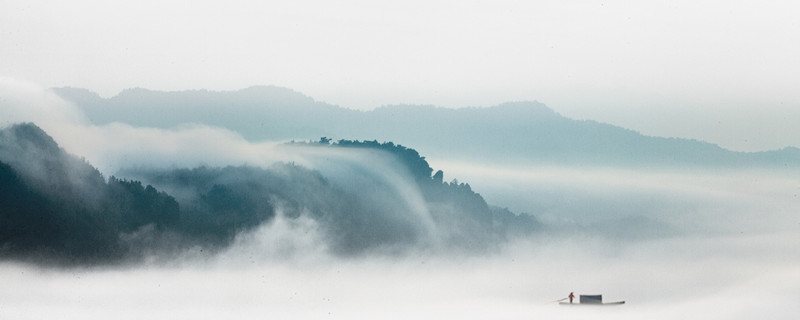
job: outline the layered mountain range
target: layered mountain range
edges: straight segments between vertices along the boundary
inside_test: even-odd
[[[53,89],[58,95],[77,106],[91,122],[87,129],[120,122],[135,128],[171,129],[192,123],[229,130],[251,142],[278,141],[280,147],[269,152],[282,152],[305,160],[301,165],[292,161],[221,166],[144,166],[133,161],[103,174],[84,158],[65,152],[49,134],[31,122],[0,129],[0,257],[38,262],[66,264],[113,263],[171,256],[199,248],[208,254],[225,250],[242,237],[282,220],[298,226],[326,250],[339,256],[355,256],[377,252],[399,254],[419,249],[431,252],[484,252],[514,238],[530,236],[547,228],[531,213],[516,213],[491,205],[467,183],[444,180],[443,171],[435,171],[422,154],[440,159],[465,160],[473,163],[643,168],[797,168],[800,163],[800,150],[795,148],[755,153],[736,152],[695,140],[651,137],[603,123],[568,119],[537,102],[517,102],[486,108],[443,109],[431,106],[384,106],[371,111],[355,111],[319,102],[291,90],[274,87],[253,87],[237,91],[218,92],[206,91],[161,92],[142,89],[130,89],[110,98],[103,98],[88,90],[71,88]],[[636,225],[650,235],[666,229],[663,220],[644,213],[626,219],[621,229]],[[252,143],[250,151],[265,145]]]
[[[355,111],[321,102],[289,89],[267,86],[259,86],[236,91],[217,92],[204,90],[169,92],[154,91],[140,88],[126,90],[111,98],[103,98],[86,89],[66,88],[53,89],[58,95],[81,108],[92,123],[99,125],[117,122],[138,126],[169,128],[188,123],[202,124],[229,129],[251,141],[274,140],[315,140],[321,137],[341,139],[390,141],[411,146],[430,157],[457,158],[485,162],[574,165],[635,166],[794,167],[800,165],[800,149],[790,147],[780,150],[751,153],[729,151],[713,144],[694,140],[645,136],[630,130],[593,121],[575,120],[564,117],[538,102],[514,102],[486,108],[450,109],[418,105],[402,105],[384,106],[371,111]]]

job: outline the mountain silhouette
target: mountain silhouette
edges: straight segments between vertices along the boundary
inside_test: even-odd
[[[208,91],[204,90],[165,92],[131,88],[107,100],[85,89],[53,88],[58,95],[82,108],[93,123],[100,125],[112,122],[122,122],[137,126],[168,128],[187,123],[203,124],[225,128],[237,132],[250,141],[271,140],[315,140],[322,136],[340,139],[393,141],[413,146],[430,157],[463,158],[474,162],[622,166],[779,167],[800,165],[800,149],[790,147],[781,150],[750,153],[729,151],[713,144],[695,140],[644,136],[634,131],[594,121],[575,120],[564,117],[538,102],[514,102],[486,108],[450,109],[419,105],[403,105],[383,106],[371,111],[355,111],[320,102],[290,89],[267,86],[259,86],[236,91]]]
[[[112,176],[107,179],[88,162],[65,152],[48,134],[34,124],[16,124],[0,131],[0,257],[34,262],[72,265],[118,263],[124,261],[138,261],[146,257],[171,256],[180,251],[200,247],[214,253],[231,245],[237,236],[281,217],[291,220],[306,218],[314,221],[329,250],[336,255],[351,256],[388,250],[395,253],[420,248],[467,251],[486,250],[513,237],[529,235],[540,227],[538,221],[528,214],[515,214],[501,208],[491,207],[468,184],[442,181],[442,171],[436,173],[416,150],[392,143],[346,140],[291,144],[288,148],[315,148],[329,153],[367,151],[376,158],[387,158],[392,166],[384,169],[391,172],[374,172],[370,162],[345,162],[347,169],[340,174],[346,181],[291,163],[277,163],[268,168],[243,166],[218,168],[138,169],[121,173],[137,180]],[[357,183],[347,183],[355,178],[351,172],[358,172]]]

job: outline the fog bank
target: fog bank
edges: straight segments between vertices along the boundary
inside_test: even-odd
[[[41,96],[38,89],[18,84],[14,98],[0,101],[4,121],[35,121],[69,152],[82,156],[107,176],[122,171],[163,173],[182,168],[233,166],[246,173],[268,171],[275,162],[306,167],[296,171],[314,178],[325,176],[333,191],[348,190],[371,209],[392,205],[390,210],[375,210],[381,228],[398,221],[405,227],[400,234],[420,235],[411,242],[426,244],[398,254],[368,254],[343,257],[332,253],[322,219],[311,219],[309,206],[297,205],[299,214],[290,218],[285,206],[276,206],[274,219],[264,220],[231,236],[229,245],[211,252],[199,245],[172,252],[147,255],[140,262],[109,267],[50,268],[9,262],[0,262],[0,317],[15,319],[220,319],[306,318],[381,319],[433,318],[494,319],[542,318],[547,319],[748,319],[767,316],[772,319],[793,319],[800,311],[798,306],[800,226],[800,177],[796,170],[707,170],[606,168],[594,166],[492,166],[430,158],[433,168],[444,170],[445,177],[430,178],[441,186],[454,177],[471,185],[447,185],[472,197],[475,190],[490,203],[533,214],[544,223],[533,235],[471,254],[437,249],[437,239],[474,234],[456,206],[435,207],[442,214],[437,221],[424,201],[422,189],[397,161],[379,152],[283,145],[278,142],[247,142],[234,132],[195,123],[169,129],[142,128],[116,123],[100,126],[89,125],[67,104]],[[553,303],[573,291],[577,294],[603,294],[606,301],[627,300],[624,306],[578,309]],[[334,191],[326,198],[314,192],[300,193],[272,186],[288,194],[301,194],[322,203],[353,203]],[[158,186],[181,197],[180,187],[164,183]],[[357,229],[340,229],[342,236],[358,235]],[[262,185],[241,183],[239,191]],[[224,184],[226,176],[221,175],[211,184]],[[369,235],[386,239],[380,230]],[[287,172],[276,170],[267,173],[276,176]],[[156,184],[156,176],[141,175]],[[287,174],[285,181],[301,180]]]
[[[796,255],[785,255],[800,244],[795,236],[779,236],[765,238],[702,238],[663,240],[606,248],[607,242],[547,241],[543,243],[525,243],[490,257],[472,258],[439,257],[422,255],[398,260],[394,258],[345,260],[322,256],[240,263],[248,258],[242,248],[233,248],[218,258],[200,261],[188,260],[177,266],[150,266],[122,269],[43,270],[22,265],[2,264],[0,268],[5,284],[0,290],[0,315],[16,319],[58,318],[67,319],[217,319],[221,318],[260,319],[267,317],[289,318],[394,319],[455,317],[467,319],[518,319],[523,318],[574,319],[596,318],[601,319],[747,319],[766,314],[772,319],[792,319],[800,310],[795,302],[800,296],[795,289],[800,283],[800,277],[795,268],[799,260]],[[600,308],[559,306],[554,301],[570,293],[603,294],[606,301],[626,300],[626,305]]]
[[[442,169],[449,174],[473,182],[477,190],[489,203],[501,203],[513,211],[533,213],[545,223],[568,228],[583,227],[583,232],[594,232],[616,239],[669,236],[731,234],[757,235],[775,232],[800,232],[800,226],[795,215],[800,208],[800,172],[795,169],[772,170],[752,169],[731,170],[727,169],[628,169],[622,168],[551,166],[510,166],[496,167],[442,159],[431,160],[431,164]],[[640,222],[640,226],[625,224]]]

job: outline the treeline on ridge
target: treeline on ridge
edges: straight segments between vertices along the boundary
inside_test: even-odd
[[[335,254],[349,256],[384,250],[394,252],[432,244],[451,249],[484,250],[512,236],[527,234],[535,230],[539,223],[531,216],[491,207],[468,184],[442,181],[442,171],[432,174],[433,170],[415,150],[391,143],[365,142],[342,140],[334,144],[324,138],[312,145],[330,148],[370,148],[391,154],[410,172],[425,201],[425,211],[432,218],[433,226],[425,226],[408,212],[415,209],[385,190],[366,196],[328,179],[318,171],[290,163],[278,163],[268,168],[245,166],[235,167],[129,171],[136,179],[111,177],[107,179],[87,162],[65,152],[43,131],[31,123],[13,126],[0,131],[0,257],[32,261],[65,264],[110,263],[137,260],[154,255],[169,255],[191,247],[205,248],[212,252],[228,247],[239,233],[251,230],[280,216],[289,220],[307,216],[316,223],[329,249]]]

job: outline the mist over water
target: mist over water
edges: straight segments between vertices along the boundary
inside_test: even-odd
[[[308,318],[372,319],[376,317],[392,319],[453,317],[469,319],[522,319],[527,318],[572,319],[596,318],[603,319],[749,319],[767,313],[771,319],[792,319],[800,309],[795,303],[800,279],[796,271],[797,257],[784,256],[798,245],[795,237],[777,237],[769,239],[708,239],[662,240],[609,249],[598,243],[586,246],[570,241],[525,243],[488,257],[455,257],[409,256],[402,259],[379,257],[345,260],[306,253],[302,257],[262,258],[250,256],[251,249],[231,248],[231,252],[209,259],[188,259],[177,264],[104,269],[41,270],[30,266],[3,264],[0,268],[5,283],[0,293],[0,311],[7,317],[18,319],[52,318],[83,319],[214,319],[223,318],[260,319],[265,317]],[[623,306],[593,307],[560,306],[554,302],[569,293],[602,293],[606,301],[627,300]]]
[[[441,168],[453,176],[470,181],[476,185],[475,189],[491,203],[503,204],[516,212],[528,212],[551,224],[592,226],[597,227],[606,222],[619,222],[624,228],[620,230],[608,230],[605,235],[611,237],[635,234],[636,230],[626,230],[625,220],[649,220],[659,236],[704,235],[739,233],[749,235],[779,231],[797,232],[800,228],[795,216],[800,204],[800,172],[796,169],[731,169],[666,168],[632,169],[605,167],[588,167],[519,165],[500,167],[472,164],[458,160],[431,160],[432,165]]]
[[[597,223],[601,217],[590,218],[572,199],[553,199],[549,211],[538,211],[554,228],[527,239],[511,242],[497,251],[479,255],[452,254],[419,250],[401,256],[369,255],[346,259],[329,254],[313,220],[278,219],[239,236],[228,250],[212,255],[194,250],[166,261],[111,268],[42,269],[27,265],[4,263],[0,268],[5,283],[0,290],[0,313],[16,319],[52,318],[95,319],[212,319],[225,318],[254,319],[268,317],[315,319],[431,318],[496,319],[750,319],[767,315],[771,319],[793,319],[800,311],[796,287],[800,286],[798,220],[797,181],[775,173],[685,173],[681,175],[635,172],[636,177],[648,177],[652,182],[631,183],[647,179],[624,179],[622,172],[591,169],[581,175],[576,168],[551,168],[508,176],[494,175],[499,184],[521,177],[540,176],[514,185],[520,193],[535,194],[543,184],[584,199],[606,198],[605,202],[592,202],[593,212],[621,210],[639,194],[655,193],[648,206],[629,204],[669,225],[676,231],[663,233],[648,229],[643,236],[616,235],[609,229],[591,229],[592,223],[580,224],[581,218]],[[563,307],[554,302],[572,291],[578,294],[603,294],[605,301],[626,300],[626,305],[601,307]],[[507,190],[489,185],[475,188],[490,200]],[[483,185],[479,172],[461,172],[454,165],[449,168]],[[563,185],[552,185],[544,171],[567,180]],[[558,223],[575,222],[582,227],[567,229]],[[603,189],[596,195],[585,190]],[[565,218],[548,217],[559,212]],[[610,175],[617,179],[598,179]]]
[[[346,257],[335,255],[318,221],[304,217],[289,220],[278,207],[276,218],[235,236],[230,246],[213,253],[196,246],[169,256],[151,256],[138,263],[98,267],[46,267],[0,261],[0,318],[19,319],[252,319],[275,318],[320,319],[413,319],[446,318],[475,319],[750,319],[754,318],[793,319],[799,313],[800,247],[800,177],[795,170],[722,170],[638,169],[525,165],[496,167],[446,159],[429,159],[433,168],[445,170],[445,178],[467,182],[491,204],[531,214],[544,223],[538,233],[479,253],[430,249],[430,245],[415,247],[400,254],[372,252]],[[92,127],[66,110],[43,115],[22,107],[22,99],[44,110],[64,110],[71,107],[30,94],[2,105],[5,118],[15,121],[37,121],[68,151],[81,155],[107,175],[135,166],[159,169],[203,165],[220,166],[245,164],[267,169],[274,162],[292,162],[318,171],[338,186],[363,193],[376,204],[391,200],[397,206],[393,212],[410,212],[407,223],[429,239],[438,239],[440,230],[432,226],[418,191],[402,169],[384,155],[283,146],[275,142],[249,143],[233,132],[197,124],[169,130],[133,127],[119,123]],[[592,308],[561,306],[555,302],[573,291],[577,294],[603,294],[605,301],[626,300],[626,305]]]

